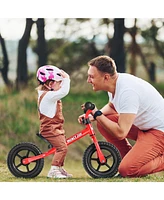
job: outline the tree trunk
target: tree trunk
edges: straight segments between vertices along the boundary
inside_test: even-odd
[[[150,62],[149,73],[150,81],[155,83],[156,81],[156,66],[154,62]]]
[[[140,56],[142,62],[145,68],[145,69],[149,75],[149,71],[145,57],[143,54],[141,49],[139,45],[137,44],[136,39],[137,34],[138,30],[138,28],[136,24],[137,24],[137,19],[135,19],[134,22],[134,26],[132,28],[128,29],[126,29],[129,34],[131,35],[132,39],[131,46],[130,44],[129,50],[131,55],[130,62],[130,73],[134,75],[136,75],[137,67],[137,55]]]
[[[113,58],[114,59],[116,63],[118,73],[119,72],[125,72],[125,59],[124,42],[124,37],[123,39],[125,30],[124,23],[124,18],[117,18],[115,19],[114,20],[114,35],[111,41],[111,50],[110,54],[111,58]]]
[[[18,57],[17,74],[17,78],[16,82],[17,86],[17,90],[20,86],[22,87],[26,85],[28,81],[28,77],[27,60],[27,53],[26,51],[29,43],[30,35],[33,23],[33,22],[32,18],[27,18],[26,21],[26,25],[24,33],[22,37],[19,41],[18,48]]]
[[[39,67],[43,65],[47,64],[47,51],[46,46],[45,33],[44,31],[45,23],[43,18],[39,18],[36,23],[37,25],[37,32],[38,36],[37,45],[37,51],[36,49],[38,56],[38,63]]]
[[[8,78],[8,73],[9,67],[8,69],[9,63],[8,56],[7,52],[4,38],[1,36],[1,33],[0,35],[0,42],[2,47],[3,61],[3,65],[0,69],[1,73],[2,73],[2,77],[4,81],[4,82],[7,86],[11,86],[12,85]]]

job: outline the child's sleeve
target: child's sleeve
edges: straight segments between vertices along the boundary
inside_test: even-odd
[[[61,84],[61,88],[60,89],[56,91],[51,91],[47,93],[49,93],[49,97],[55,101],[60,99],[64,97],[69,93],[70,87],[70,79],[68,78],[64,78]]]

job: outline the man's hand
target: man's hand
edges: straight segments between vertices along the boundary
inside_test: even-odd
[[[94,120],[93,116],[96,111],[98,110],[96,106],[95,107],[93,111],[92,109],[92,112],[89,116],[89,120],[91,121],[95,121]],[[78,117],[78,121],[81,125],[82,123],[82,121],[85,116],[85,114],[83,114]],[[82,104],[81,107],[83,111],[85,108],[85,104]]]
[[[78,117],[78,121],[81,125],[84,117],[85,119],[85,114],[83,114]],[[92,121],[94,121],[94,119],[92,115],[90,113],[89,118],[89,120]]]

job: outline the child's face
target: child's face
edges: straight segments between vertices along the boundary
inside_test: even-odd
[[[51,88],[55,91],[59,90],[61,87],[61,82],[63,81],[56,82],[58,81],[55,81],[51,82]]]

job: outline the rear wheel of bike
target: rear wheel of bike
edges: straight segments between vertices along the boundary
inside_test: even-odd
[[[20,143],[13,147],[8,154],[7,161],[7,165],[10,171],[13,175],[17,177],[30,178],[36,177],[42,170],[44,165],[44,160],[43,158],[32,162],[28,164],[23,164],[22,160],[29,157],[36,156],[42,153],[38,147],[34,144],[27,142],[23,143]]]
[[[83,164],[84,168],[89,175],[94,178],[109,178],[114,176],[118,171],[118,167],[121,161],[121,157],[119,152],[118,150],[113,144],[106,142],[100,141],[102,142],[98,142],[101,150],[104,155],[106,159],[106,161],[105,163],[101,163],[97,155],[97,151],[95,146],[94,143],[89,146],[85,151],[83,157]]]

